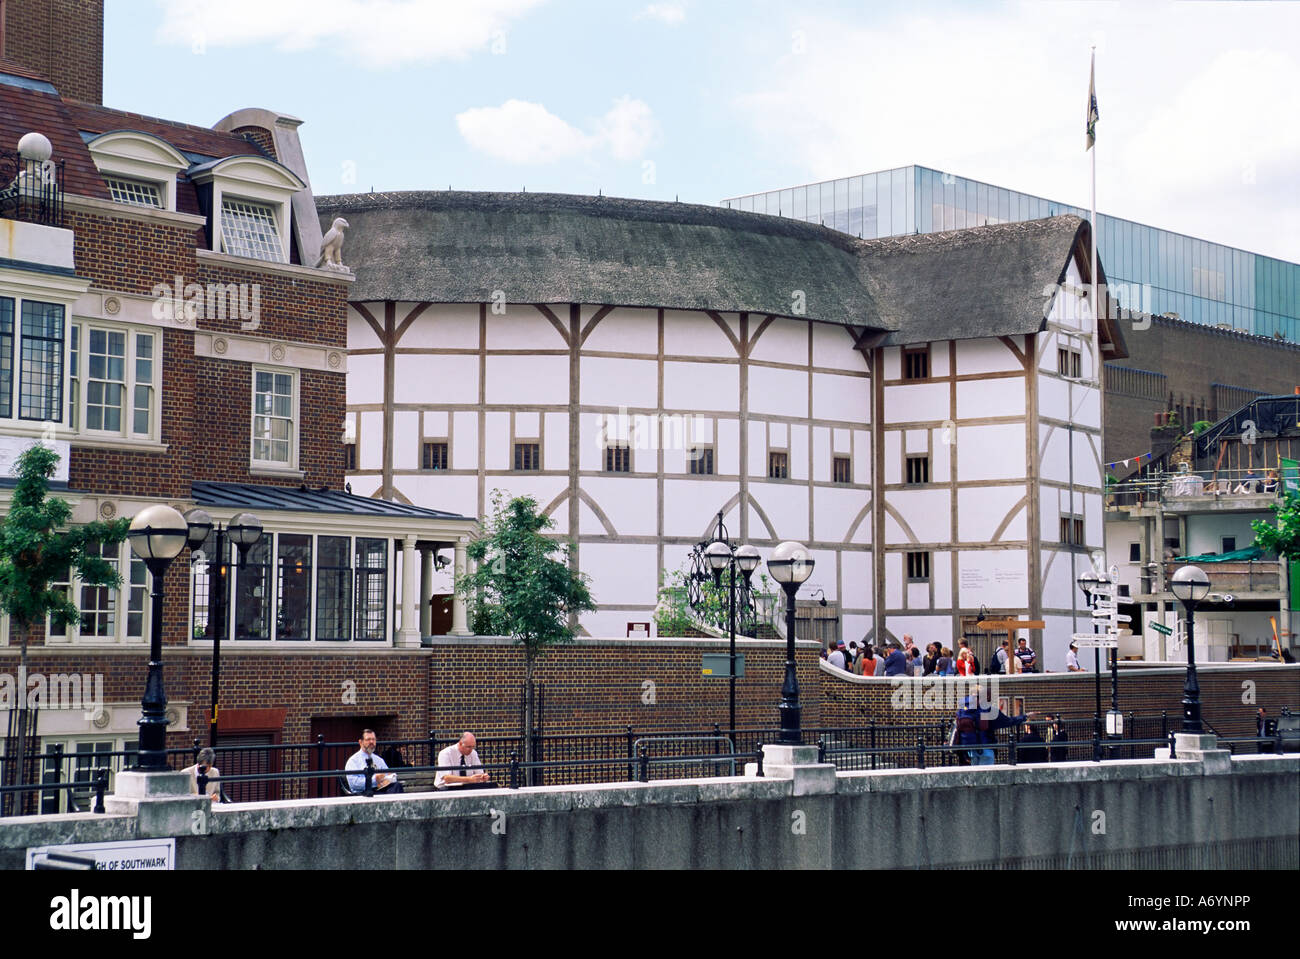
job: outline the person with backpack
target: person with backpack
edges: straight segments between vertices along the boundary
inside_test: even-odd
[[[981,704],[979,690],[977,689],[971,694],[964,698],[956,714],[953,738],[956,745],[973,747],[967,750],[972,765],[991,765],[995,763],[995,752],[990,746],[995,740],[996,729],[1022,725],[1034,714],[1028,713],[1014,717],[1002,714],[995,704]]]

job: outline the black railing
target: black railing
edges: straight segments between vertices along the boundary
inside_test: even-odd
[[[14,151],[0,149],[0,217],[53,226],[61,226],[63,221],[63,199],[64,161],[26,159]]]

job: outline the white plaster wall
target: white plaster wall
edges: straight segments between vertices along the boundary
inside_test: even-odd
[[[495,475],[489,474],[486,478],[485,510],[491,511],[491,497],[493,490],[501,489],[507,497],[530,496],[535,499],[541,509],[545,509],[557,496],[565,491],[567,485],[565,476],[538,476],[529,474],[512,472]],[[551,532],[563,537],[568,535],[567,523],[563,526],[558,526]]]
[[[950,375],[950,341],[938,341],[931,344],[930,359],[930,371],[932,377],[945,377]]]
[[[766,414],[804,418],[808,417],[809,374],[805,372],[749,365],[749,407],[752,415]]]
[[[956,438],[956,432],[954,428],[948,427],[942,427],[932,430],[931,478],[932,482],[941,483],[952,482],[952,459],[951,455]]]
[[[1220,514],[1214,515],[1202,514],[1188,516],[1188,542],[1186,555],[1196,555],[1210,553],[1221,553],[1223,536],[1236,536],[1236,549],[1245,549],[1253,544],[1256,535],[1249,525],[1252,520],[1264,520],[1272,518],[1272,513],[1235,513],[1230,515]]]
[[[1057,425],[1040,424],[1039,432],[1040,436],[1039,446],[1042,454],[1040,476],[1045,479],[1069,484],[1072,474],[1074,485],[1100,488],[1102,480],[1101,468],[1098,455],[1098,436]],[[1073,448],[1073,472],[1071,475],[1071,444]]]
[[[882,365],[881,376],[886,380],[893,380],[901,378],[901,349],[897,347],[887,347],[882,352]]]
[[[358,470],[379,470],[383,468],[383,442],[384,424],[382,412],[359,412],[358,457]]]
[[[1040,553],[1040,561],[1042,572],[1042,600],[1045,608],[1066,609],[1086,609],[1086,604],[1082,593],[1077,584],[1077,578],[1092,566],[1089,554],[1081,552],[1073,552],[1067,549],[1055,549],[1044,543]],[[1073,570],[1070,562],[1073,554]]]
[[[777,540],[793,540],[802,542],[808,540],[808,488],[788,482],[751,482],[749,490],[751,499],[759,505],[773,525]],[[751,537],[766,529],[756,517],[751,519]]]
[[[394,386],[394,401],[403,404],[475,403],[478,398],[478,358],[471,356],[439,356],[398,354],[394,358],[395,381]],[[375,357],[380,361],[382,371],[382,357]]]
[[[805,481],[809,478],[808,447],[808,436],[809,430],[807,426],[792,423],[789,427],[789,455],[790,475],[792,479]]]
[[[665,310],[664,325],[664,348],[667,355],[724,357],[736,359],[736,349],[726,335],[706,313]],[[723,315],[734,322],[734,316]]]
[[[853,349],[854,337],[845,327],[824,323],[813,323],[813,363],[817,367],[858,371],[866,371],[866,360],[860,353]]]
[[[931,577],[934,587],[934,603],[936,609],[951,609],[954,604],[954,598],[951,565],[952,552],[948,551],[936,551],[932,554],[931,563]]]
[[[579,413],[579,469],[583,471],[593,471],[602,470],[604,465],[603,454],[604,430],[617,431],[621,426],[617,420],[611,423],[602,413]],[[555,468],[568,468],[567,460]]]
[[[957,492],[958,532],[959,541],[965,543],[991,543],[995,532],[1014,508],[1015,514],[999,538],[1004,541],[1025,541],[1027,537],[1027,504],[1015,505],[1025,497],[1025,486],[959,488]]]
[[[1006,345],[996,338],[985,338],[972,340],[957,340],[957,375],[963,375],[1009,371],[1023,371],[1023,365]],[[1012,340],[1023,351],[1025,347],[1024,337],[1017,337]]]
[[[871,609],[873,605],[873,556],[868,550],[846,550],[841,553],[842,606],[852,608]],[[870,629],[869,623],[864,629]]]
[[[814,517],[816,538],[824,541],[841,542],[845,540],[854,521],[869,501],[869,494],[864,491],[832,487],[816,487],[814,491]],[[869,545],[871,533],[871,518],[868,511],[859,526],[851,541]]]
[[[666,361],[664,375],[664,401],[666,409],[691,412],[710,410],[736,413],[739,393],[739,368],[736,364],[701,363],[674,361]]]
[[[900,552],[889,552],[882,555],[885,569],[885,603],[887,608],[900,608],[903,604],[903,588],[905,584],[905,555]],[[887,519],[886,524],[886,536],[888,541],[889,533],[888,524],[891,520]]]
[[[416,475],[399,476],[395,478],[395,487],[413,503],[429,508],[449,511],[472,517],[477,515],[478,477],[425,473]]]
[[[906,586],[907,608],[914,610],[930,609],[930,582],[908,582]]]
[[[487,312],[487,349],[492,350],[517,350],[523,343],[534,349],[556,349],[567,350],[567,345],[557,329],[533,305],[507,304],[505,314],[494,314],[490,306]],[[569,320],[567,306],[551,306],[552,310],[567,330]]]
[[[510,414],[506,412],[488,412],[485,416],[485,461],[487,470],[509,470],[513,468],[513,450],[510,431]],[[543,454],[543,469],[547,465]]]
[[[1036,650],[1038,658],[1038,666],[1041,671],[1066,672],[1066,657],[1073,632],[1071,619],[1067,617],[1047,615],[1043,617],[1045,624],[1040,648]],[[1091,671],[1093,666],[1091,654],[1086,650],[1080,650],[1079,661],[1086,671]],[[1089,627],[1080,619],[1079,624],[1079,632],[1089,632]]]
[[[913,531],[915,539],[907,539],[900,529],[898,538],[888,538],[886,543],[897,544],[912,542],[923,543],[946,543],[950,541],[950,521],[951,517],[950,494],[946,489],[917,489],[913,490],[892,490],[886,494],[888,503],[893,507]]]
[[[658,346],[658,328],[657,309],[620,308],[615,309],[605,316],[590,333],[583,345],[583,350],[630,353],[657,354]],[[596,308],[584,307],[583,326],[587,323]]]
[[[949,408],[949,386],[945,383],[886,386],[884,392],[885,413],[884,421],[888,423],[934,421],[942,422],[948,418]]]
[[[951,646],[951,631],[949,618],[945,616],[911,615],[892,613],[885,618],[885,627],[890,636],[876,637],[879,644],[890,642],[903,642],[903,636],[911,635],[915,644],[924,654],[926,645],[930,642],[938,642],[946,646]]]
[[[347,311],[347,342],[350,349],[375,348],[381,348],[382,344],[369,323],[349,304]],[[383,303],[371,303],[366,306],[373,312],[380,310],[376,315],[382,317]],[[350,360],[348,369],[352,369]]]
[[[958,458],[958,481],[969,481],[1024,478],[1026,474],[1025,457],[1025,427],[1023,423],[974,426],[959,426],[957,430]]]
[[[718,473],[735,476],[740,474],[739,419],[723,418],[718,421],[716,431],[715,452],[715,469]]]
[[[1131,544],[1138,544],[1140,549],[1144,547],[1143,523],[1139,521],[1121,520],[1107,520],[1106,525],[1106,546],[1107,566],[1116,565],[1120,572],[1120,583],[1129,586],[1131,593],[1135,596],[1140,590],[1140,571],[1143,560],[1135,562],[1129,560]]]
[[[853,430],[852,435],[853,450],[852,459],[853,475],[856,481],[863,484],[870,484],[872,480],[872,451],[871,434],[865,430]]]
[[[469,412],[457,412],[452,415],[455,434],[455,441],[451,445],[450,452],[452,468],[457,470],[478,468],[478,414]]]
[[[554,468],[564,468],[568,467],[569,417],[565,413],[548,413],[544,415],[545,424],[543,457],[545,463],[555,464]]]
[[[763,478],[767,477],[768,461],[767,426],[765,422],[750,420],[748,424],[748,457],[747,472],[750,477]]]
[[[489,355],[486,360],[486,401],[490,404],[547,405],[568,403],[569,399],[569,359],[565,356],[549,356]],[[460,402],[466,402],[463,392]]]
[[[1025,550],[959,550],[958,594],[961,608],[978,609],[981,604],[993,608],[1028,609],[1028,556]]]
[[[580,360],[580,399],[584,406],[655,408],[658,402],[657,390],[658,370],[657,361],[583,356]]]
[[[816,419],[866,424],[870,424],[871,382],[868,377],[856,377],[819,372],[813,376],[813,407],[812,414]]]
[[[966,418],[1025,415],[1025,382],[1023,378],[999,378],[986,380],[957,382],[956,388],[959,418]]]
[[[430,306],[408,327],[398,344],[398,349],[419,348],[460,349],[479,349],[479,308],[477,304],[447,304]],[[415,304],[400,303],[397,307],[396,315],[399,321],[409,313]]]
[[[903,440],[903,432],[896,430],[885,430],[883,434],[884,466],[884,483],[889,484],[895,484],[903,482],[904,475],[902,450]]]
[[[841,616],[841,631],[846,643],[852,640],[862,643],[873,627],[873,621],[871,615],[851,614],[846,613]]]
[[[399,410],[394,412],[393,421],[394,426],[393,435],[394,448],[393,452],[394,468],[399,470],[408,469],[416,469],[420,467],[421,443],[419,428],[419,413],[414,411],[403,411]]]
[[[382,403],[384,399],[383,376],[384,363],[382,354],[368,354],[366,355],[349,355],[346,379],[346,395],[348,405],[373,404]]]
[[[698,480],[666,478],[664,484],[664,532],[666,536],[698,538],[709,520],[736,492],[736,486],[732,483]]]
[[[814,427],[812,431],[813,453],[813,480],[820,482],[829,482],[832,478],[832,429],[824,427]]]
[[[785,363],[806,364],[808,358],[809,338],[807,321],[776,318],[766,328],[751,348],[750,359]],[[764,322],[764,316],[751,314],[749,322],[751,337]]]
[[[619,535],[657,535],[657,493],[656,482],[652,479],[611,476],[607,477],[583,477],[581,485],[605,513]],[[598,529],[590,532],[604,532]]]

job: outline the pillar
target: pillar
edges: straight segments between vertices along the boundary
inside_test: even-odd
[[[435,552],[428,548],[420,548],[421,572],[419,599],[420,606],[419,617],[420,631],[422,636],[427,636],[431,634],[431,607],[432,583],[434,567]]]
[[[456,590],[453,600],[451,635],[458,636],[472,635],[467,624],[467,613],[464,597]],[[459,582],[466,572],[466,539],[462,538],[456,541],[454,552],[454,566],[456,582]]]
[[[402,566],[403,578],[401,605],[401,627],[398,632],[396,646],[419,648],[421,638],[418,613],[416,608],[418,585],[415,552],[416,534],[408,534],[403,540],[402,554],[403,560]]]

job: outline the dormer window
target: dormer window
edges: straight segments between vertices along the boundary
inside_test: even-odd
[[[191,162],[169,144],[155,136],[132,130],[119,130],[100,135],[88,141],[87,146],[113,201],[125,205],[175,211],[177,177]]]
[[[249,155],[237,155],[206,162],[189,168],[188,176],[198,189],[200,206],[211,215],[210,232],[211,250],[232,256],[269,262],[288,263],[290,259],[291,200],[294,194],[306,187],[303,181],[288,169],[264,157]]]
[[[277,227],[275,211],[272,206],[223,195],[222,202],[222,251],[232,255],[276,262],[284,262],[282,244]]]
[[[105,182],[114,201],[128,205],[163,208],[163,203],[159,184],[131,179],[106,177]]]

